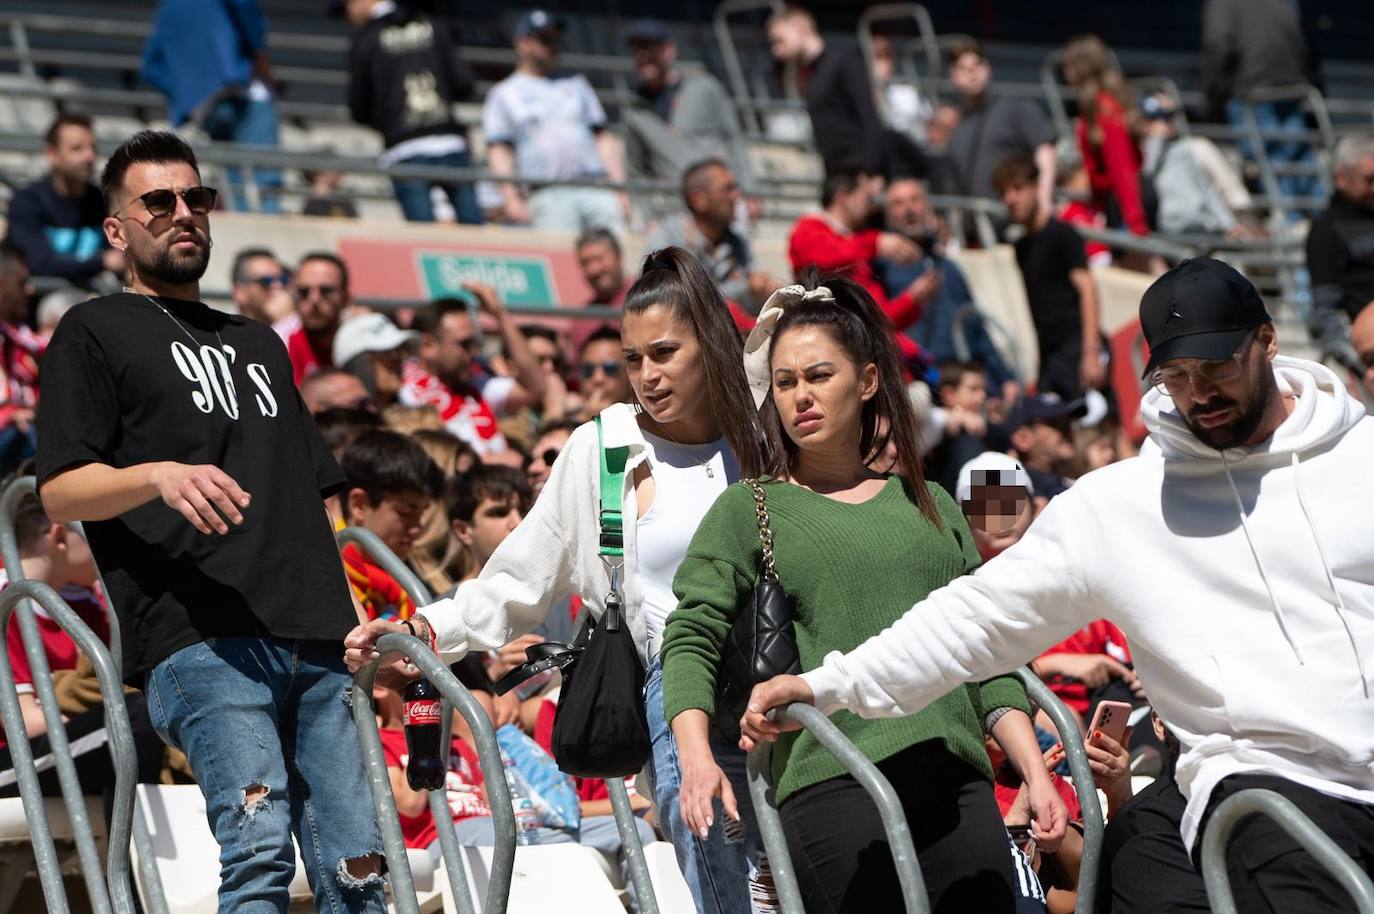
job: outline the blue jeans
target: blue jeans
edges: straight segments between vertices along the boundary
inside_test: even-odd
[[[245,95],[231,95],[223,98],[213,106],[203,120],[202,126],[210,138],[217,141],[274,148],[279,145],[277,112],[274,100],[252,101]],[[281,207],[282,174],[278,169],[254,168],[251,174],[258,189],[260,212],[279,214]],[[251,209],[244,187],[245,183],[241,168],[232,167],[228,171],[235,209],[243,211]]]
[[[463,224],[480,225],[485,221],[472,184],[436,183],[421,179],[409,179],[393,178],[391,184],[407,221],[434,222],[435,218],[431,196],[431,187],[437,186],[442,189],[453,205],[458,221]],[[396,165],[407,165],[465,167],[470,164],[469,154],[465,151],[436,156],[415,156],[399,161]]]
[[[1296,99],[1253,103],[1255,122],[1260,131],[1280,130],[1297,134],[1293,139],[1264,139],[1265,154],[1273,164],[1278,166],[1312,162],[1314,158],[1313,144],[1301,136],[1307,129],[1305,113],[1301,103]],[[1277,179],[1280,193],[1286,198],[1318,196],[1321,192],[1321,185],[1317,174],[1278,174]],[[1234,126],[1243,127],[1245,103],[1238,98],[1227,101],[1227,118]],[[1245,157],[1253,159],[1256,153],[1248,141],[1243,139],[1241,148]],[[1301,215],[1293,212],[1293,218]]]
[[[692,833],[683,820],[678,798],[681,781],[681,768],[676,742],[663,710],[662,660],[655,658],[648,669],[646,685],[646,709],[652,747],[648,771],[653,797],[658,808],[660,828],[674,846],[678,862],[700,914],[751,914],[750,877],[756,870],[762,848],[747,784],[744,752],[737,748],[713,745],[716,762],[729,778],[738,804],[742,827],[726,826],[726,817],[717,799],[713,825],[706,840]]]
[[[294,875],[293,834],[299,844],[317,911],[333,914],[383,914],[386,909],[381,875],[351,875],[347,862],[381,854],[381,843],[347,691],[351,683],[336,642],[244,637],[210,639],[178,651],[152,669],[145,687],[152,724],[164,741],[185,753],[205,797],[209,824],[221,848],[220,910],[246,914],[286,914],[289,904],[288,887]],[[256,787],[266,787],[266,794],[249,798]]]

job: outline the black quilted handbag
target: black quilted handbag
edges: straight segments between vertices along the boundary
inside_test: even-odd
[[[780,584],[774,562],[772,534],[763,487],[754,479],[745,480],[754,496],[762,554],[760,574],[747,604],[740,608],[725,641],[717,677],[717,686],[711,730],[713,739],[733,746],[740,738],[739,724],[754,685],[778,675],[801,673],[801,667],[794,626],[794,602]]]

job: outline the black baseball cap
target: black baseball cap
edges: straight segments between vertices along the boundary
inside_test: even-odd
[[[1140,307],[1140,323],[1151,352],[1142,377],[1147,376],[1163,362],[1177,358],[1194,358],[1206,360],[1223,360],[1233,355],[1251,330],[1272,320],[1255,286],[1231,266],[1213,258],[1197,258],[1184,261],[1161,276],[1144,293]]]
[[[1052,421],[1068,418],[1082,418],[1087,412],[1086,400],[1082,399],[1066,400],[1053,393],[1047,393],[1024,396],[1010,411],[1004,423],[1004,431],[1009,435],[1017,429],[1038,421]]]
[[[659,20],[650,18],[637,20],[630,25],[625,34],[626,41],[630,44],[660,44],[672,39],[672,33],[664,23]]]
[[[516,39],[536,34],[555,34],[561,31],[563,27],[562,19],[544,9],[533,9],[521,14],[517,20],[513,31]]]

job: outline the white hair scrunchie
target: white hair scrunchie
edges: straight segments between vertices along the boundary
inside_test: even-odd
[[[756,408],[760,409],[771,388],[770,352],[773,329],[785,310],[799,303],[808,302],[834,302],[834,296],[828,287],[822,285],[810,291],[798,283],[779,288],[771,294],[762,307],[756,324],[744,344],[744,367]]]

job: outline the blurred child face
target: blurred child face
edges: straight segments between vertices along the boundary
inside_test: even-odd
[[[977,549],[985,561],[994,557],[1020,540],[1035,515],[1026,488],[1014,485],[973,485],[970,490],[970,496],[961,506],[970,526]]]
[[[1030,225],[1036,216],[1037,204],[1037,190],[1034,184],[1017,182],[1003,188],[999,195],[1002,203],[1007,209],[1009,217],[1013,222],[1022,225]]]
[[[981,412],[987,400],[986,376],[979,372],[966,371],[961,376],[957,385],[942,387],[942,394],[947,408],[957,408],[976,413]]]
[[[517,500],[498,501],[484,496],[478,502],[471,523],[460,520],[453,523],[454,532],[458,539],[471,550],[479,568],[484,566],[501,543],[513,531],[524,517]]]
[[[951,82],[959,93],[966,97],[977,97],[982,95],[987,88],[991,77],[991,68],[987,61],[976,53],[964,53],[951,66],[949,72]]]
[[[1088,442],[1082,450],[1083,463],[1089,471],[1101,468],[1115,462],[1119,459],[1115,439],[1110,436],[1099,436]]]
[[[348,492],[348,515],[352,523],[362,526],[376,535],[402,560],[408,560],[414,544],[423,532],[425,515],[432,502],[431,498],[418,491],[385,494],[376,505],[371,505],[364,490],[356,488]]]

